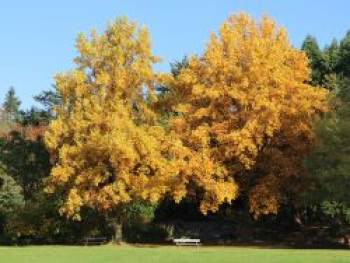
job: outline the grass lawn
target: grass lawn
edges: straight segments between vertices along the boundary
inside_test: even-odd
[[[307,250],[285,249],[248,248],[234,247],[202,247],[197,251],[192,247],[183,247],[179,248],[173,247],[152,247],[114,246],[109,245],[98,247],[79,247],[57,246],[40,246],[18,247],[0,247],[0,262],[3,263],[115,263],[183,263],[181,262],[198,263],[214,262],[223,263],[229,262],[240,263],[300,263],[346,263],[350,263],[350,250]]]

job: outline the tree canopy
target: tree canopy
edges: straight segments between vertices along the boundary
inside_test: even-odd
[[[251,212],[256,214],[265,213],[276,213],[280,203],[285,200],[287,192],[284,187],[291,188],[292,183],[300,174],[300,162],[312,143],[313,139],[312,120],[321,112],[326,111],[327,107],[325,90],[315,88],[305,83],[309,80],[308,60],[304,53],[292,47],[285,30],[280,28],[267,15],[258,23],[246,14],[231,15],[221,27],[218,35],[212,34],[203,56],[190,57],[189,66],[181,70],[179,75],[170,85],[174,90],[175,110],[181,113],[170,120],[172,128],[181,140],[185,149],[184,154],[181,159],[183,184],[194,183],[204,191],[201,208],[204,213],[217,210],[220,204],[236,198],[240,192],[249,195]]]
[[[70,216],[78,216],[81,206],[90,206],[104,213],[112,211],[117,207],[134,199],[143,199],[155,202],[167,191],[169,169],[167,168],[168,160],[160,152],[163,133],[162,128],[156,124],[156,116],[149,105],[154,99],[155,76],[151,65],[158,60],[151,52],[151,42],[146,28],[138,28],[136,23],[132,23],[123,18],[110,25],[100,37],[94,30],[90,40],[83,34],[78,36],[77,48],[80,55],[75,59],[78,67],[73,71],[56,76],[56,87],[62,102],[57,111],[57,119],[52,122],[45,136],[47,146],[54,158],[54,165],[47,188],[48,191],[63,191],[67,197],[61,211]]]

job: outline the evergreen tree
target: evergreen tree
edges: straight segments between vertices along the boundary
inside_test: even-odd
[[[316,130],[317,142],[316,147],[311,157],[307,160],[306,165],[311,175],[314,182],[314,191],[311,192],[309,197],[313,203],[320,204],[326,214],[329,214],[345,221],[346,220],[350,222],[350,194],[349,190],[350,186],[350,132],[350,103],[345,103],[336,113],[326,117],[316,125]]]
[[[316,85],[320,85],[323,83],[325,72],[326,74],[326,63],[325,58],[322,52],[319,47],[318,43],[315,37],[308,35],[304,41],[301,49],[306,52],[307,55],[310,61],[310,66],[312,70],[312,75],[311,73],[312,80],[312,84]]]
[[[11,214],[18,208],[22,206],[24,202],[23,199],[22,190],[20,186],[16,183],[14,179],[6,174],[3,170],[0,163],[0,237],[4,231],[4,226],[10,214]]]
[[[0,214],[6,214],[20,206],[24,203],[21,187],[17,184],[13,178],[7,175],[2,171],[0,169]]]
[[[337,71],[344,77],[350,78],[350,32],[349,30],[345,37],[341,42],[339,48],[339,61],[337,65]]]
[[[339,45],[337,40],[335,39],[334,38],[331,44],[332,45],[327,46],[324,51],[325,55],[327,71],[328,74],[333,73],[335,72],[339,61]]]
[[[12,86],[8,91],[5,98],[5,102],[3,104],[3,113],[6,120],[9,121],[13,122],[18,120],[19,114],[19,108],[21,104],[20,100],[18,99],[16,95],[15,90]]]
[[[35,96],[34,95],[34,100],[40,104],[41,104],[43,109],[41,110],[36,110],[36,112],[40,112],[41,120],[42,120],[42,122],[44,117],[44,122],[48,122],[54,119],[55,119],[56,115],[55,112],[55,108],[62,104],[62,99],[55,87],[54,85],[52,89],[44,91],[43,91],[39,94]]]
[[[35,194],[43,188],[43,179],[48,176],[51,168],[51,166],[48,153],[43,142],[42,135],[43,131],[40,127],[31,130],[29,126],[28,129],[23,129],[19,131],[12,131],[9,139],[5,140],[0,146],[0,161],[4,166],[3,168],[6,173],[14,179],[19,186],[23,189],[23,193],[25,200],[29,200]]]

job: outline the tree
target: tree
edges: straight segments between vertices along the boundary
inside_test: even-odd
[[[172,172],[168,166],[170,159],[162,155],[162,143],[165,138],[163,129],[157,124],[156,116],[150,106],[154,100],[155,75],[151,67],[158,59],[152,55],[150,38],[146,28],[137,29],[137,25],[123,18],[110,25],[100,37],[94,30],[90,40],[84,34],[80,34],[76,44],[79,54],[75,61],[78,67],[73,71],[56,76],[56,86],[58,94],[62,101],[57,110],[57,117],[50,125],[45,137],[46,144],[53,158],[54,164],[47,186],[47,191],[59,193],[66,197],[60,212],[79,220],[80,209],[86,205],[109,217],[114,217],[115,236],[117,240],[121,240],[121,226],[123,219],[121,209],[134,200],[147,200],[153,203],[157,202],[168,189],[167,183]]]
[[[32,126],[44,126],[48,125],[50,121],[54,120],[56,116],[55,113],[55,108],[59,106],[62,102],[60,97],[54,85],[52,89],[43,91],[39,95],[34,96],[34,100],[40,104],[41,104],[41,107],[36,107],[32,106],[29,110],[23,110],[19,112],[20,118],[19,122],[23,127]]]
[[[324,50],[325,57],[328,64],[328,73],[325,77],[324,85],[329,89],[333,91],[332,96],[332,111],[315,124],[316,144],[312,152],[305,161],[305,166],[310,176],[310,181],[313,187],[306,196],[306,200],[312,205],[320,206],[324,212],[337,219],[333,222],[343,223],[347,221],[350,222],[350,210],[349,195],[347,190],[349,186],[349,162],[348,153],[349,137],[348,133],[350,122],[350,89],[349,73],[350,49],[350,33],[348,32],[338,45],[337,40],[332,41],[331,45]]]
[[[13,179],[2,172],[0,176],[0,213],[7,213],[14,210],[15,209],[20,206],[24,203],[23,199],[22,190],[21,188]]]
[[[343,81],[336,92],[333,93],[332,107],[333,111],[326,115],[315,124],[316,142],[315,147],[312,152],[305,161],[305,167],[306,167],[313,185],[312,190],[306,195],[306,199],[310,204],[321,206],[322,210],[336,219],[335,222],[340,223],[350,222],[350,196],[348,190],[350,186],[350,163],[349,152],[350,138],[349,134],[350,122],[350,82]]]
[[[39,94],[35,96],[34,97],[35,101],[36,101],[43,105],[46,110],[48,110],[52,111],[55,107],[60,105],[62,102],[62,100],[56,89],[56,87],[53,87],[53,89],[43,91]]]
[[[19,115],[19,107],[21,103],[19,99],[17,97],[15,93],[15,90],[12,86],[8,91],[5,98],[5,102],[3,104],[3,113],[7,121],[13,122],[18,120]]]
[[[18,185],[22,188],[25,200],[29,200],[35,194],[43,188],[43,181],[49,174],[51,166],[49,156],[44,144],[42,136],[45,130],[42,126],[35,127],[31,126],[25,127],[19,126],[9,134],[0,147],[0,161],[3,165],[4,171],[15,180]]]
[[[339,60],[339,45],[337,40],[335,39],[334,38],[330,45],[326,47],[324,51],[326,63],[327,63],[327,72],[328,74],[336,72],[338,66]]]
[[[337,67],[337,71],[342,74],[343,78],[344,77],[350,78],[350,31],[349,31],[344,38],[340,43],[339,50],[339,59]]]
[[[212,35],[203,56],[191,57],[187,68],[182,69],[177,77],[169,80],[168,87],[174,90],[175,111],[179,113],[170,120],[170,126],[182,142],[182,149],[178,153],[178,167],[182,182],[178,184],[184,188],[183,195],[190,193],[194,188],[197,198],[201,198],[201,211],[205,213],[209,211],[217,211],[220,204],[236,199],[240,195],[246,195],[249,200],[250,212],[256,215],[276,213],[281,203],[286,203],[298,194],[302,179],[301,162],[313,142],[312,122],[318,113],[327,110],[326,96],[328,92],[323,89],[317,89],[307,84],[310,72],[306,55],[292,47],[285,30],[278,28],[272,20],[266,16],[258,24],[246,14],[232,15],[221,27],[219,35]]]
[[[308,160],[308,168],[314,179],[314,190],[309,194],[312,194],[312,203],[320,204],[326,213],[338,218],[340,222],[350,222],[350,198],[348,190],[350,186],[350,176],[349,178],[350,164],[349,151],[348,147],[350,140],[348,133],[350,127],[349,112],[349,108],[346,111],[336,117],[330,117],[325,119],[318,123],[316,130],[317,136],[317,146],[311,157]]]
[[[22,206],[23,206],[24,202],[22,191],[21,187],[11,177],[7,175],[0,166],[0,236],[3,231],[3,227],[9,215]]]
[[[55,108],[61,105],[62,101],[61,97],[59,95],[55,86],[53,86],[53,89],[43,91],[39,94],[35,96],[34,97],[35,101],[41,104],[43,108],[42,110],[34,109],[34,116],[35,115],[39,115],[39,118],[34,119],[38,119],[42,122],[44,122],[48,124],[51,120],[55,119]],[[33,114],[27,114],[30,118]]]
[[[317,41],[315,37],[308,35],[305,39],[302,45],[302,50],[305,51],[310,61],[310,66],[312,70],[311,76],[312,80],[312,84],[316,85],[320,85],[322,84],[324,80],[324,76],[327,72],[326,61],[323,53],[320,49]]]
[[[31,107],[29,110],[23,111],[20,112],[21,117],[20,118],[20,122],[19,122],[23,127],[27,127],[31,126],[35,127],[48,125],[48,124],[53,117],[51,113],[51,112],[44,110],[39,109],[35,107]]]

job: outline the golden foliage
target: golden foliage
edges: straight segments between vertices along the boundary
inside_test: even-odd
[[[56,85],[64,103],[57,109],[58,119],[51,123],[45,137],[48,148],[57,158],[47,187],[47,191],[63,191],[67,198],[62,210],[69,216],[78,216],[82,206],[87,205],[103,212],[134,199],[145,199],[155,202],[169,192],[177,202],[192,193],[201,200],[201,212],[216,211],[221,203],[233,201],[240,194],[246,194],[249,198],[251,212],[256,215],[276,212],[300,174],[301,157],[307,152],[313,140],[312,121],[317,114],[326,110],[326,91],[308,85],[309,75],[308,61],[305,55],[291,46],[286,31],[277,27],[275,23],[266,16],[258,23],[245,14],[232,15],[221,27],[218,35],[212,35],[203,56],[191,58],[188,67],[182,69],[177,77],[164,74],[155,75],[151,67],[158,59],[151,54],[149,34],[145,28],[137,30],[137,26],[126,19],[117,20],[100,37],[94,31],[90,40],[84,34],[78,37],[77,46],[80,56],[75,60],[78,66],[76,70],[56,76]],[[153,106],[172,108],[176,114],[172,114],[168,125],[160,125]],[[172,90],[161,103],[156,104],[155,82],[162,83]]]
[[[113,24],[100,36],[94,31],[90,40],[84,35],[79,35],[76,46],[80,54],[75,60],[78,66],[76,70],[56,76],[56,87],[62,98],[63,103],[57,110],[58,118],[51,123],[45,137],[47,147],[56,158],[47,187],[47,192],[56,192],[63,191],[67,197],[65,204],[60,211],[70,216],[79,217],[79,212],[82,206],[86,205],[97,209],[102,212],[109,211],[120,204],[129,202],[133,199],[145,199],[155,202],[167,191],[167,165],[169,161],[162,156],[160,142],[165,132],[157,125],[155,115],[148,105],[155,97],[153,93],[154,83],[154,76],[152,65],[158,59],[151,54],[151,46],[148,32],[146,28],[137,29],[137,25],[125,19],[119,19]]]
[[[187,182],[193,180],[206,191],[202,204],[202,211],[215,211],[222,202],[233,199],[237,196],[239,183],[240,191],[249,192],[251,211],[256,214],[271,212],[276,212],[282,199],[280,192],[281,180],[290,176],[300,163],[294,162],[292,154],[303,155],[314,138],[311,127],[313,117],[318,113],[326,110],[326,91],[308,85],[309,75],[308,61],[304,53],[293,48],[284,29],[278,28],[272,20],[266,16],[258,24],[246,14],[232,15],[221,27],[218,36],[213,34],[203,55],[199,57],[192,57],[188,68],[183,68],[179,76],[168,82],[174,91],[176,103],[174,110],[180,114],[171,120],[173,130],[177,132],[188,152],[188,163],[182,172]],[[247,176],[255,170],[255,179],[245,186],[240,178]],[[277,158],[281,154],[288,155]],[[258,163],[259,159],[266,161]],[[286,151],[281,150],[286,146]],[[266,155],[270,158],[267,162]]]

